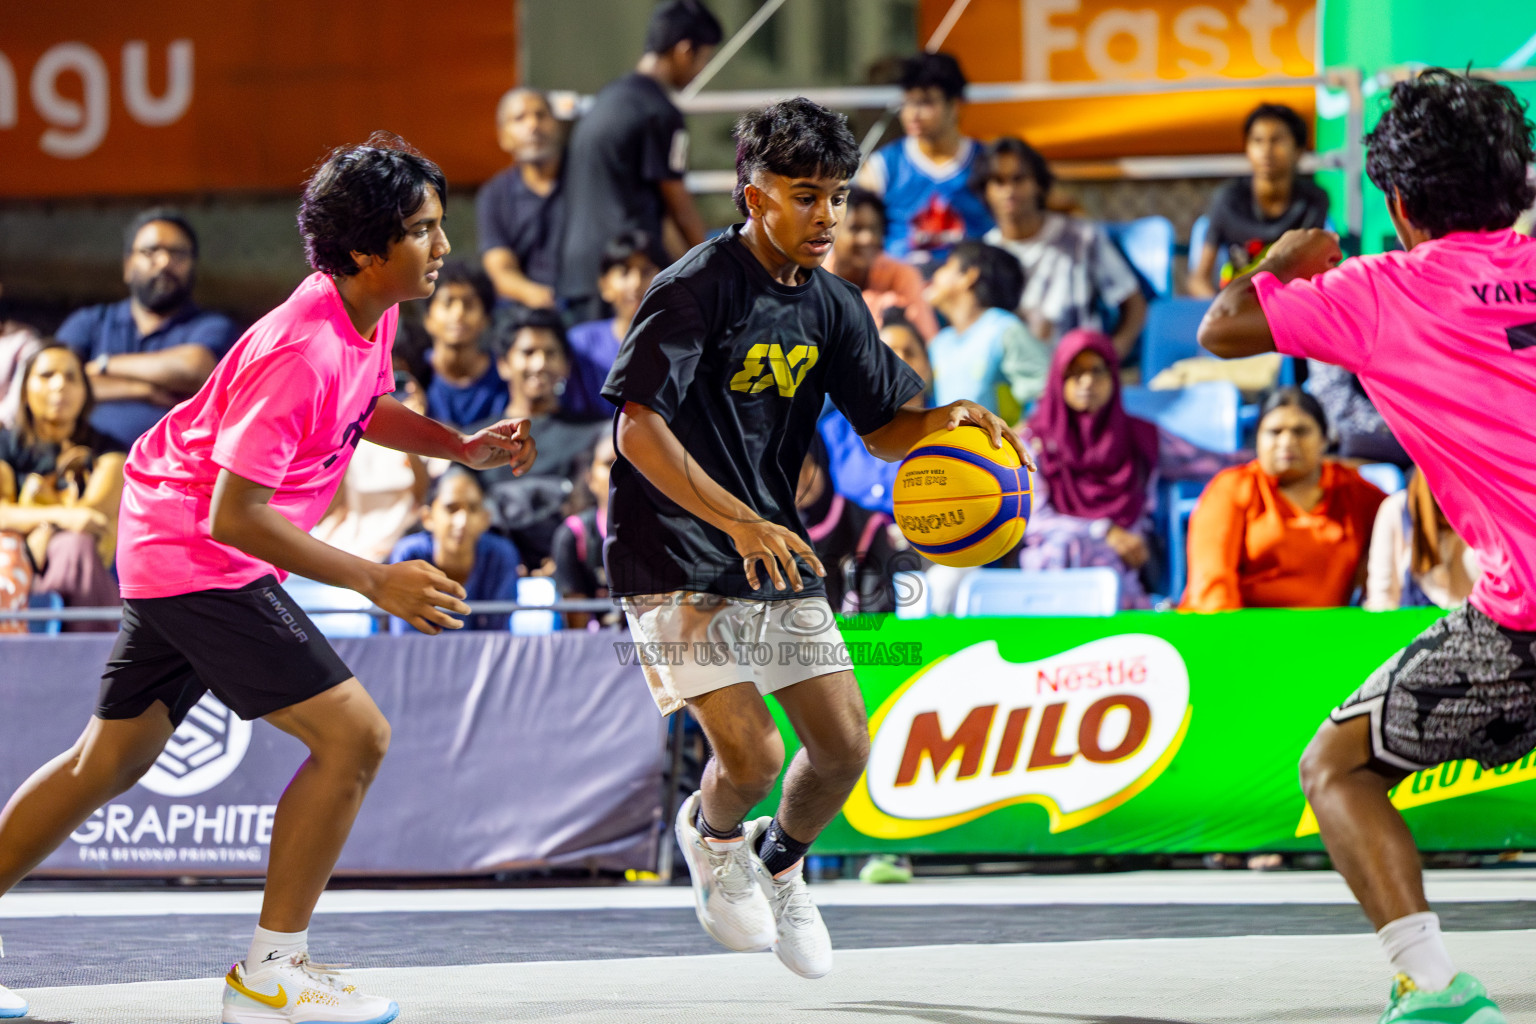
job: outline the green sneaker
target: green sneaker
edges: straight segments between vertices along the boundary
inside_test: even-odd
[[[1398,973],[1389,996],[1389,1004],[1378,1020],[1379,1024],[1507,1024],[1506,1019],[1478,980],[1465,972],[1457,974],[1445,989],[1432,992],[1420,991],[1408,976]]]
[[[906,883],[911,881],[913,877],[912,870],[897,863],[897,858],[889,855],[875,855],[868,860],[859,873],[860,880],[865,883],[875,884]]]

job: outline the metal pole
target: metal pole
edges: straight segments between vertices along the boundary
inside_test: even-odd
[[[937,52],[947,38],[956,23],[969,5],[972,0],[955,0],[950,7],[925,46],[925,51],[929,53]]]
[[[662,884],[670,884],[675,869],[674,844],[672,825],[678,809],[678,782],[682,764],[682,752],[685,730],[685,710],[670,716],[668,734],[669,768],[664,780],[665,786],[664,811],[659,842],[657,874]]]
[[[680,91],[679,98],[685,100],[695,97],[776,12],[787,0],[767,0],[731,39],[722,46],[694,80]]]

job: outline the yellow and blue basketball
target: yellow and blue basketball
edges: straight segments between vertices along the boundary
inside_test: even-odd
[[[957,567],[981,566],[1002,557],[1021,540],[1031,511],[1031,480],[1011,445],[1005,441],[1000,449],[992,447],[990,436],[980,427],[965,425],[954,430],[940,429],[919,441],[902,461],[894,487],[894,511],[897,524],[914,549],[936,563]]]

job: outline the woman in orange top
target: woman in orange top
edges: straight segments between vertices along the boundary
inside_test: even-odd
[[[1328,431],[1325,416],[1314,397],[1289,386],[1275,391],[1262,408],[1254,462],[1222,471],[1209,484],[1191,518],[1189,530],[1189,583],[1180,607],[1184,610],[1212,611],[1252,607],[1333,607],[1346,605],[1363,578],[1364,562],[1377,509],[1386,496],[1351,468],[1322,457]]]

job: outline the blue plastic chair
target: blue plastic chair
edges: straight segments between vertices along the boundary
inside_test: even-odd
[[[1158,297],[1171,297],[1173,290],[1173,261],[1175,242],[1175,229],[1168,217],[1150,216],[1127,222],[1103,224],[1106,234],[1116,244]]]
[[[513,612],[510,617],[509,628],[514,635],[529,636],[549,634],[562,629],[561,614],[555,611],[522,610]],[[553,605],[560,598],[553,577],[541,576],[530,576],[518,578],[516,589],[516,600],[519,604],[535,606]]]
[[[1406,476],[1399,467],[1391,463],[1372,463],[1359,466],[1358,471],[1363,478],[1388,494],[1393,494],[1406,488]]]
[[[1212,300],[1187,297],[1158,298],[1149,305],[1146,327],[1141,338],[1141,373],[1143,383],[1149,383],[1156,374],[1179,360],[1210,355],[1198,345],[1197,334],[1199,325]]]
[[[60,593],[33,591],[29,594],[28,609],[62,610],[66,605]],[[54,635],[61,633],[62,621],[58,619],[40,619],[28,621],[28,629],[30,633]]]
[[[1235,385],[1226,381],[1209,381],[1178,390],[1155,390],[1140,386],[1128,386],[1122,389],[1122,403],[1130,415],[1151,421],[1171,433],[1209,451],[1227,453],[1239,451],[1243,446],[1241,393]]]
[[[368,636],[378,632],[379,621],[365,611],[373,605],[366,597],[349,589],[332,586],[291,574],[282,585],[283,589],[310,617],[321,633],[330,638]],[[312,614],[315,609],[346,609],[346,611],[324,614]]]
[[[981,569],[967,575],[961,583],[956,598],[954,614],[959,617],[1030,616],[1113,616],[1118,609],[1120,589],[1119,575],[1106,566],[1048,571],[1026,571],[1018,569]]]
[[[897,600],[895,614],[898,619],[919,619],[928,617],[931,613],[932,605],[931,592],[925,575],[922,571],[904,570],[893,573],[893,583]]]

